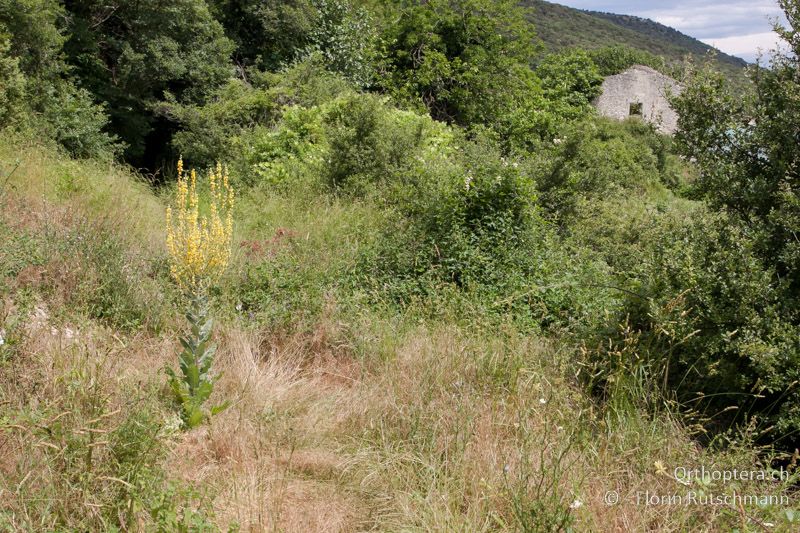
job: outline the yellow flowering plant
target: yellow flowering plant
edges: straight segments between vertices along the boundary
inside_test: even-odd
[[[234,197],[226,168],[219,164],[209,172],[209,214],[201,214],[196,172],[192,169],[186,176],[181,158],[178,162],[178,178],[176,184],[175,213],[169,206],[166,213],[167,233],[166,243],[170,258],[170,271],[173,278],[189,299],[189,308],[186,314],[190,328],[189,333],[180,339],[184,350],[179,354],[180,377],[170,368],[166,369],[176,401],[180,405],[183,423],[186,428],[195,427],[211,416],[226,408],[227,402],[207,410],[203,406],[213,391],[213,385],[220,378],[210,373],[216,348],[211,342],[213,322],[209,315],[207,291],[223,274],[230,261],[233,225],[232,216]]]
[[[232,211],[234,200],[234,193],[229,183],[228,170],[218,163],[209,173],[210,198],[208,215],[201,214],[196,173],[193,168],[188,175],[184,174],[182,160],[178,160],[178,178],[176,184],[176,216],[171,206],[167,208],[167,246],[171,259],[170,270],[173,277],[181,288],[191,293],[205,289],[219,279],[227,267],[231,256],[232,224]]]

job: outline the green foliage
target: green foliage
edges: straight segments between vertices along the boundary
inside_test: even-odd
[[[602,91],[601,87],[603,79],[591,56],[586,52],[579,49],[565,52],[549,55],[537,66],[536,72],[542,81],[542,87],[547,98],[552,101],[562,101],[567,105],[576,109],[581,115],[585,115],[591,103]]]
[[[559,244],[555,235],[539,215],[532,176],[528,166],[502,158],[495,143],[485,138],[463,144],[450,160],[429,162],[415,170],[422,175],[408,183],[396,200],[393,215],[388,218],[380,238],[363,255],[359,269],[367,278],[366,283],[385,297],[405,305],[458,291],[474,305],[480,306],[484,317],[505,314],[530,325],[561,327],[586,321],[607,303],[603,298],[588,298],[592,277],[603,275],[601,267],[588,259],[583,263],[568,258],[582,255],[580,251],[569,251]]]
[[[320,52],[327,68],[334,72],[338,73],[358,86],[365,87],[371,85],[375,76],[375,65],[377,58],[377,32],[372,18],[367,10],[356,6],[349,0],[312,0],[318,14],[318,21],[309,36],[313,47]]]
[[[669,142],[667,138],[655,132],[650,126],[639,121],[630,121],[619,123],[605,119],[595,119],[576,123],[563,131],[563,137],[546,151],[539,153],[539,163],[542,173],[537,183],[543,207],[557,220],[566,225],[575,220],[581,210],[591,209],[593,203],[625,194],[640,193],[663,184],[672,184],[675,180],[668,156]]]
[[[279,141],[275,138],[306,134],[292,129],[304,130],[302,123],[303,108],[311,108],[334,99],[341,94],[352,90],[351,85],[340,77],[327,71],[319,54],[313,54],[279,73],[266,73],[255,70],[249,71],[249,81],[232,79],[215,91],[203,105],[182,104],[172,99],[167,106],[172,119],[179,123],[181,128],[173,137],[172,144],[187,162],[200,166],[211,166],[219,159],[230,161],[237,175],[248,184],[264,180],[274,182],[281,180],[269,178],[270,171],[264,165],[269,166],[283,155],[297,155],[295,150],[285,145],[294,143],[286,138]],[[308,126],[315,130],[321,126]]]
[[[59,25],[65,17],[65,11],[61,3],[54,0],[1,0],[0,5],[0,23],[10,35],[10,54],[19,59],[20,70],[27,76],[34,78],[40,83],[45,83],[59,77],[68,69],[60,56],[65,39]],[[33,91],[44,89],[45,87],[32,87]]]
[[[772,273],[756,256],[756,243],[727,216],[698,213],[690,219],[656,216],[644,228],[648,237],[634,267],[625,274],[629,279],[631,295],[624,309],[633,330],[641,332],[638,344],[641,355],[655,362],[654,373],[684,401],[693,401],[693,408],[716,411],[735,405],[739,410],[713,422],[723,424],[735,419],[743,423],[751,416],[759,417],[764,425],[776,424],[775,438],[797,428],[797,392],[792,384],[800,377],[800,359],[797,343],[799,329],[783,317],[781,296],[772,283]]]
[[[209,418],[227,408],[227,402],[207,409],[202,406],[210,397],[213,392],[214,384],[220,377],[211,375],[211,368],[216,350],[216,345],[210,343],[214,321],[208,316],[208,298],[202,294],[194,294],[191,300],[189,309],[186,315],[190,328],[190,333],[180,339],[184,350],[179,354],[180,377],[170,368],[166,369],[169,379],[169,383],[176,401],[181,409],[181,415],[184,427],[190,429],[197,427]]]
[[[181,124],[181,130],[174,135],[172,142],[176,149],[192,165],[211,166],[218,160],[232,160],[236,154],[237,140],[246,130],[261,125],[268,125],[275,121],[279,114],[281,93],[277,90],[255,88],[241,80],[231,79],[216,91],[205,105],[181,105],[173,100],[170,107],[172,118]]]
[[[56,141],[77,157],[105,157],[115,155],[120,150],[115,137],[104,132],[108,121],[103,106],[96,105],[90,93],[78,87],[70,75],[70,70],[63,57],[62,50],[65,40],[59,26],[66,17],[64,9],[59,3],[46,0],[3,0],[0,4],[0,70],[4,93],[0,100],[0,126],[11,119],[3,117],[14,111],[14,125],[19,129],[32,131]]]
[[[312,0],[282,0],[267,2],[256,0],[214,0],[209,3],[215,16],[223,25],[228,36],[235,44],[235,53],[236,63],[245,67],[254,66],[262,69],[275,70],[292,61],[304,50],[312,44],[312,33],[319,22],[319,13]]]
[[[787,296],[800,293],[800,249],[796,237],[800,231],[800,193],[800,182],[793,170],[798,164],[796,141],[792,133],[800,124],[800,115],[793,112],[800,96],[800,85],[796,80],[797,60],[792,56],[776,56],[771,69],[754,70],[753,81],[757,88],[757,98],[752,101],[735,97],[725,89],[723,80],[718,76],[704,72],[698,73],[682,95],[674,101],[682,115],[676,140],[683,154],[696,159],[701,171],[695,190],[716,207],[729,211],[758,236],[760,256],[776,270]]]
[[[17,120],[24,102],[25,86],[25,79],[19,69],[19,58],[10,55],[10,42],[8,36],[4,34],[2,25],[0,25],[0,128],[8,125]]]
[[[243,158],[246,165],[244,172],[247,177],[247,182],[252,184],[256,183],[277,185],[291,180],[302,179],[304,174],[315,171],[315,163],[319,162],[324,152],[325,130],[323,123],[324,108],[315,106],[311,108],[291,107],[284,112],[281,122],[274,128],[256,127],[242,138]]]
[[[654,55],[648,51],[619,45],[615,45],[592,50],[588,53],[597,66],[601,75],[604,76],[616,75],[635,65],[644,65],[669,75],[673,75],[667,68],[665,61],[662,57]]]
[[[149,137],[159,120],[164,119],[159,112],[159,105],[168,93],[184,104],[200,102],[232,74],[229,59],[233,46],[225,37],[221,26],[212,16],[205,2],[194,0],[181,0],[165,5],[158,1],[118,0],[113,3],[88,1],[67,3],[69,38],[65,45],[65,52],[82,84],[98,100],[107,104],[113,132],[127,144],[126,155],[130,161],[151,163],[162,149],[164,131],[153,133],[159,138]],[[167,130],[174,126],[168,122],[158,124],[159,129]]]
[[[72,155],[79,158],[112,158],[123,150],[116,137],[105,132],[108,122],[106,106],[94,104],[91,94],[85,89],[76,88],[70,83],[58,83],[44,98],[42,117],[44,123],[40,128],[43,132],[62,146]]]
[[[304,180],[307,186],[319,186],[315,179],[319,175],[326,188],[362,196],[379,184],[392,184],[398,188],[409,177],[408,171],[425,157],[447,149],[448,140],[451,135],[446,127],[426,117],[411,112],[394,109],[383,99],[375,95],[347,93],[325,104],[307,108],[296,106],[286,108],[280,121],[274,128],[258,127],[243,135],[239,140],[246,164],[244,172],[251,182],[278,184],[293,179]]]
[[[529,89],[528,62],[536,51],[532,26],[525,20],[523,11],[513,1],[463,0],[437,0],[423,3],[410,2],[403,5],[398,21],[387,27],[384,35],[386,76],[382,83],[387,90],[399,98],[426,107],[434,119],[462,125],[493,124],[519,100],[525,98]]]
[[[600,93],[602,81],[597,68],[587,53],[579,49],[546,56],[536,68],[535,73],[528,70],[519,73],[526,81],[527,87],[524,91],[524,95],[499,118],[493,129],[498,132],[503,140],[505,150],[524,154],[540,150],[560,132],[570,122],[594,115],[595,111],[591,104],[594,99]]]
[[[374,76],[374,63],[377,50],[376,31],[372,18],[366,9],[349,0],[282,0],[268,3],[250,0],[217,0],[211,3],[216,18],[222,22],[227,34],[236,44],[234,55],[237,65],[244,68],[255,67],[265,70],[276,71],[314,52],[319,53],[326,67],[358,85],[365,86],[370,84]]]
[[[338,101],[326,114],[324,119],[329,147],[326,156],[325,180],[333,189],[345,189],[362,193],[370,186],[380,182],[402,184],[402,174],[412,163],[414,156],[419,155],[425,141],[436,128],[431,121],[413,113],[392,110],[376,96],[358,95]]]
[[[756,68],[750,72],[756,91],[752,98],[735,97],[719,75],[706,71],[695,72],[685,91],[673,101],[681,116],[676,140],[681,153],[696,160],[701,172],[693,192],[729,215],[730,222],[741,235],[739,248],[746,247],[748,257],[762,266],[762,273],[750,293],[742,294],[743,302],[752,301],[750,313],[737,309],[740,321],[728,330],[733,337],[730,358],[737,358],[748,365],[741,380],[749,385],[756,381],[772,395],[783,394],[772,404],[759,406],[764,415],[773,417],[782,430],[800,427],[800,422],[790,386],[797,373],[800,349],[796,341],[800,318],[798,311],[800,288],[800,246],[796,237],[800,232],[800,182],[794,169],[799,165],[794,132],[800,127],[800,116],[796,111],[800,102],[800,86],[797,79],[798,64],[797,29],[800,25],[800,9],[795,2],[781,2],[789,22],[789,28],[776,27],[777,31],[793,48],[791,53],[777,53],[768,69]],[[730,290],[726,284],[726,291],[715,295],[717,305],[723,305]]]
[[[597,68],[585,52],[577,50],[546,56],[536,69],[535,73],[526,70],[520,74],[527,80],[527,87],[524,91],[524,95],[499,118],[494,128],[504,140],[506,150],[524,153],[537,151],[545,144],[553,139],[564,126],[570,122],[595,114],[591,102],[599,93],[602,80],[598,73]]]

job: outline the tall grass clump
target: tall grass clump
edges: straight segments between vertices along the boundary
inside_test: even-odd
[[[224,409],[225,404],[212,407],[208,412],[202,406],[213,392],[214,383],[220,377],[210,374],[216,347],[211,342],[213,322],[209,315],[208,290],[221,276],[229,264],[231,255],[233,191],[230,186],[227,170],[219,164],[209,172],[209,214],[201,214],[196,172],[192,169],[187,177],[183,171],[183,162],[179,159],[176,189],[176,217],[171,207],[167,211],[167,245],[170,257],[170,272],[188,300],[187,319],[189,323],[189,333],[180,339],[183,349],[179,357],[181,377],[168,368],[170,386],[182,410],[183,425],[188,428],[196,427],[208,417]]]

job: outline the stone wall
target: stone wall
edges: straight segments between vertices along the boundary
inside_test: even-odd
[[[677,129],[678,116],[670,106],[666,94],[679,94],[682,88],[675,80],[649,67],[637,65],[617,75],[607,77],[602,85],[603,91],[595,103],[598,110],[601,115],[620,120],[624,120],[630,116],[632,110],[636,111],[637,104],[641,104],[641,114],[643,119],[657,126],[658,130],[667,134],[673,134]]]

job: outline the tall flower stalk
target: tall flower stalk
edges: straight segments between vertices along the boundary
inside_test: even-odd
[[[208,290],[223,276],[231,257],[233,193],[226,168],[219,164],[209,172],[209,190],[208,213],[201,212],[196,173],[193,169],[186,175],[183,169],[183,161],[178,160],[175,205],[167,208],[167,246],[170,258],[170,273],[187,298],[188,306],[186,315],[189,325],[187,333],[180,339],[183,349],[179,356],[180,375],[168,368],[169,384],[180,407],[184,427],[193,428],[227,407],[227,402],[207,409],[203,406],[213,392],[214,383],[220,378],[211,372],[216,346],[211,342],[213,321],[209,315]]]

